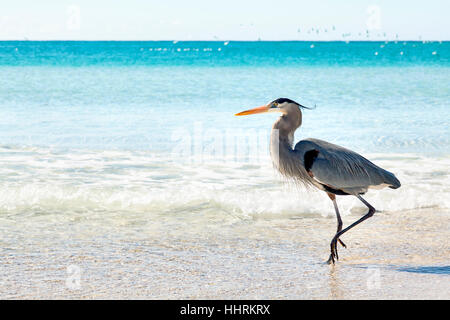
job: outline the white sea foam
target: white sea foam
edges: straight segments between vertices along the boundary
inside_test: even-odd
[[[205,161],[201,163],[180,162],[167,159],[162,156],[144,152],[111,151],[95,152],[91,151],[67,153],[35,148],[31,149],[19,149],[1,148],[0,173],[2,180],[0,186],[0,215],[8,215],[29,212],[57,212],[61,214],[76,212],[140,212],[148,214],[161,214],[203,212],[224,215],[231,215],[243,219],[264,216],[280,217],[310,215],[334,215],[332,205],[324,193],[311,190],[306,190],[284,182],[273,169],[269,159],[261,164],[238,162]],[[365,198],[379,210],[388,212],[421,208],[450,208],[449,157],[425,157],[410,155],[387,155],[373,154],[367,156],[377,164],[395,173],[402,183],[402,187],[397,190],[388,189],[369,191]],[[339,197],[338,202],[343,215],[365,211],[364,207],[355,197]]]

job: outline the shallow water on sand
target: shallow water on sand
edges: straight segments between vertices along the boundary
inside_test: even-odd
[[[1,298],[196,298],[315,299],[323,298],[340,299],[391,298],[450,299],[448,283],[450,272],[448,261],[450,250],[448,243],[449,211],[428,209],[416,210],[375,214],[373,218],[343,237],[348,249],[339,248],[340,260],[334,267],[324,263],[328,256],[328,243],[335,229],[335,218],[314,217],[292,218],[265,218],[241,219],[219,227],[217,219],[211,219],[198,228],[193,221],[184,221],[182,215],[163,226],[139,215],[125,215],[120,219],[105,216],[100,226],[88,216],[72,220],[60,215],[51,224],[43,223],[46,216],[22,217],[13,221],[3,218],[2,225],[9,230],[8,236],[2,238]],[[343,218],[347,223],[358,218],[356,213]],[[75,285],[71,282],[74,277],[80,280]]]
[[[0,253],[2,257],[0,290],[2,298],[311,298],[448,298],[450,208],[448,200],[448,158],[407,155],[391,155],[369,154],[367,158],[396,173],[403,185],[397,190],[371,191],[364,197],[379,210],[374,217],[342,236],[348,247],[339,249],[340,259],[335,267],[324,264],[329,254],[329,243],[335,231],[336,223],[332,204],[323,193],[285,184],[271,168],[270,161],[254,164],[235,162],[221,163],[204,161],[200,164],[177,162],[144,152],[64,152],[38,148],[26,149],[2,148],[1,173],[4,178],[0,192]],[[357,220],[367,209],[352,197],[337,197],[345,225]]]

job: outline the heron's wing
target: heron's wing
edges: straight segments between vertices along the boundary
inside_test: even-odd
[[[304,161],[306,169],[312,174],[313,178],[320,183],[335,189],[344,191],[351,194],[366,192],[369,187],[379,186],[385,184],[394,187],[399,187],[400,183],[393,174],[377,166],[362,156],[348,149],[317,139],[307,139],[301,141],[295,146],[295,150]]]

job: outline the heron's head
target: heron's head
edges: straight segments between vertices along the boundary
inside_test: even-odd
[[[290,99],[286,98],[279,98],[272,101],[265,105],[255,108],[237,113],[236,116],[240,116],[260,113],[275,112],[280,112],[283,114],[297,113],[300,112],[300,108],[307,108]]]

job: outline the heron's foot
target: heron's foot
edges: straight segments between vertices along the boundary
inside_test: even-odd
[[[347,248],[347,247],[343,241],[339,239],[338,238],[339,243],[345,248]]]
[[[329,263],[327,264],[335,263],[335,261],[339,259],[337,248],[337,244],[338,240],[340,244],[346,247],[344,243],[335,235],[330,244],[330,256],[327,262]]]
[[[328,261],[327,259],[327,264],[333,264],[333,265],[335,264],[335,260],[334,259],[333,254],[330,254]]]

